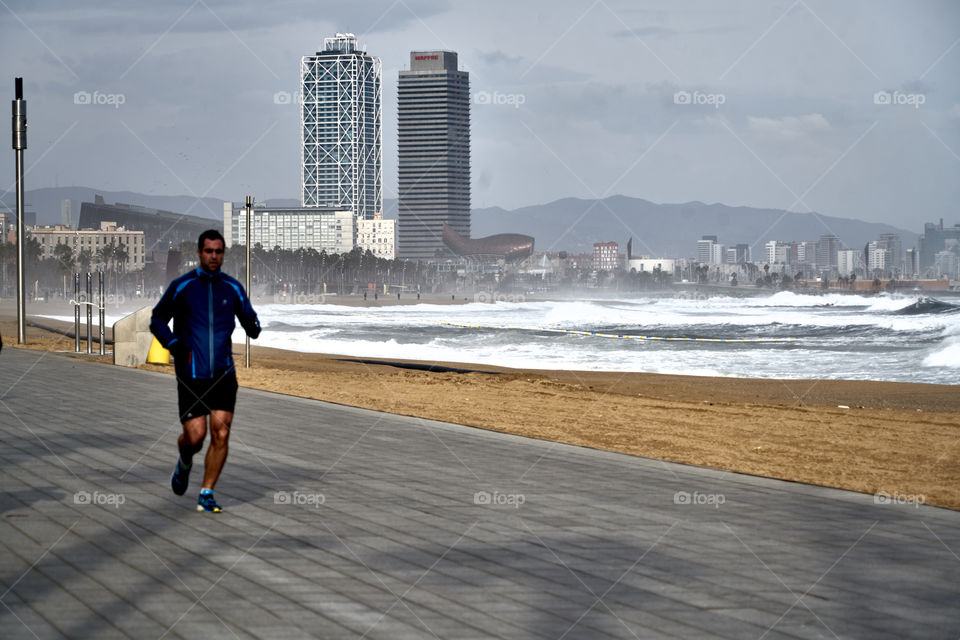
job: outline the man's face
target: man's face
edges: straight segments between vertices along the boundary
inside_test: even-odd
[[[204,239],[203,248],[198,251],[198,254],[202,268],[207,271],[213,273],[219,270],[223,262],[224,250],[224,242],[218,239]]]

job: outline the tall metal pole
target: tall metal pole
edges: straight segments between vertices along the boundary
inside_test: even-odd
[[[87,345],[86,354],[92,354],[92,342],[93,338],[92,331],[92,315],[93,309],[92,302],[93,298],[92,293],[92,273],[87,271],[86,288],[86,301],[87,323]]]
[[[17,282],[18,308],[18,344],[26,344],[25,317],[25,299],[26,293],[24,263],[24,252],[25,232],[24,217],[23,152],[27,147],[26,131],[27,127],[26,110],[26,103],[23,97],[23,86],[21,77],[16,77],[15,82],[15,98],[12,102],[12,146],[16,153],[16,190],[17,212],[17,262],[18,278]]]
[[[104,274],[101,270],[99,273],[99,289],[98,293],[99,311],[99,353],[101,356],[105,355],[105,327],[104,329],[105,319],[104,290]]]
[[[81,350],[80,345],[80,299],[80,273],[74,273],[75,289],[74,297],[75,311],[75,352],[80,353]]]
[[[246,269],[245,286],[248,297],[252,300],[251,283],[251,220],[252,198],[248,194],[246,197],[246,240],[245,244],[246,250]],[[248,334],[245,343],[245,368],[250,368],[250,338]]]

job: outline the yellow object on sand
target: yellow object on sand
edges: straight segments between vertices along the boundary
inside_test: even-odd
[[[170,352],[162,346],[156,337],[154,337],[147,356],[147,363],[160,364],[170,364]]]

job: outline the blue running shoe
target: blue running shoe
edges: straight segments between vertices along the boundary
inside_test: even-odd
[[[186,492],[189,482],[189,475],[192,467],[184,467],[180,459],[179,458],[174,471],[171,477],[171,486],[173,491],[176,495],[181,496]]]
[[[222,509],[215,501],[213,493],[201,494],[198,499],[197,512],[221,513]]]

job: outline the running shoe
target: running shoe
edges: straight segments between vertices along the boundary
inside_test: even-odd
[[[190,470],[193,467],[183,468],[179,458],[171,478],[171,486],[173,491],[176,495],[181,496],[185,493],[188,487]]]
[[[200,512],[219,513],[222,511],[221,507],[217,504],[212,493],[208,494],[201,494],[198,499],[197,511]]]

